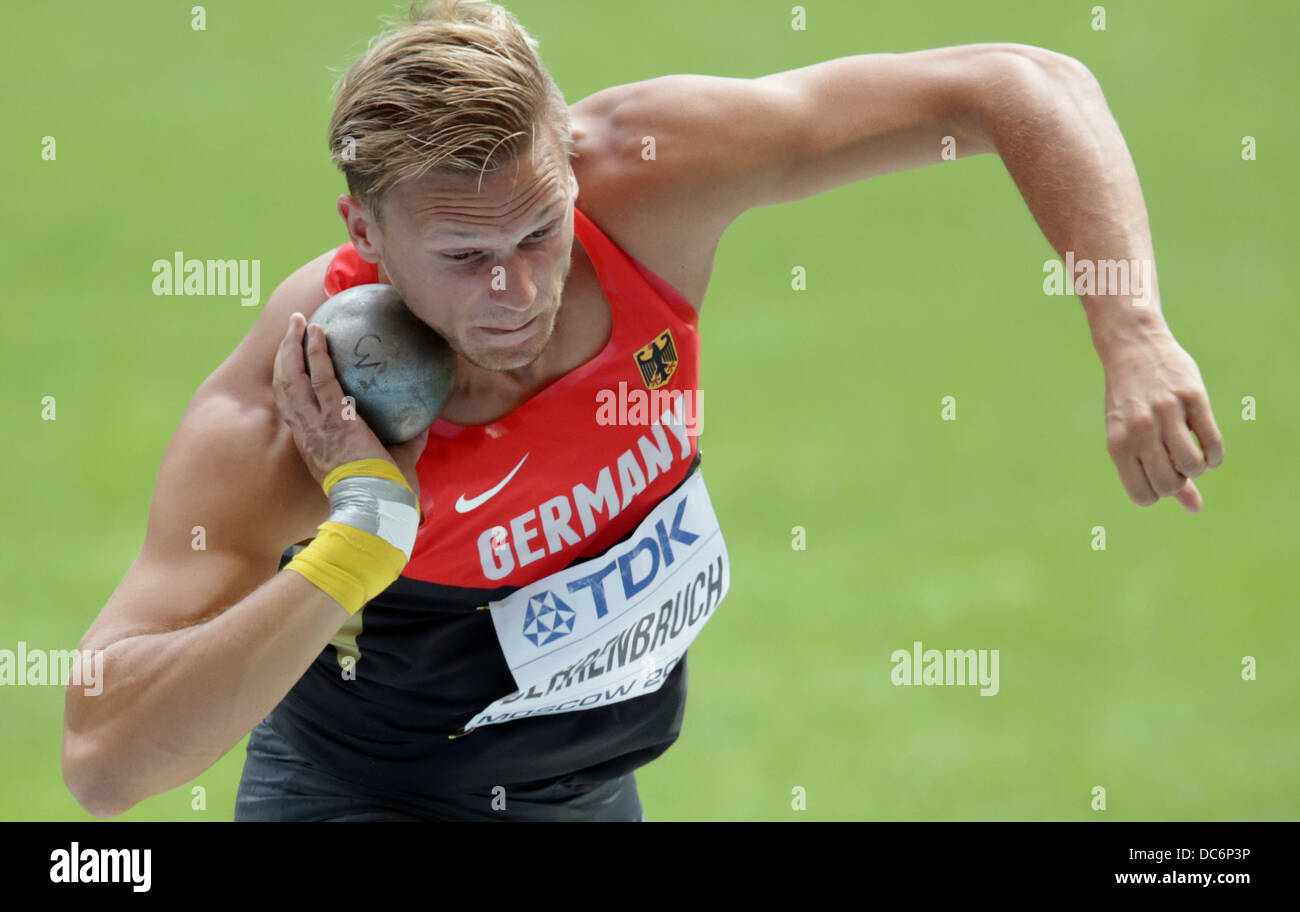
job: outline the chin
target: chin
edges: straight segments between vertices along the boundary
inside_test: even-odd
[[[483,369],[495,371],[507,371],[525,367],[533,363],[542,355],[550,338],[550,331],[532,340],[526,345],[515,348],[496,348],[492,347],[473,349],[467,349],[464,355],[470,362]]]
[[[492,350],[478,353],[477,357],[469,359],[481,368],[493,371],[509,371],[525,367],[537,360],[541,353],[523,352],[510,353]]]

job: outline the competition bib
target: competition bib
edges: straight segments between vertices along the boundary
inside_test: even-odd
[[[695,472],[650,512],[629,537],[603,554],[520,588],[503,600],[489,603],[496,634],[518,690],[484,708],[465,726],[465,730],[527,717],[590,709],[657,692],[729,589],[729,563],[721,531],[700,472]]]

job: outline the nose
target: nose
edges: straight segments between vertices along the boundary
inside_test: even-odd
[[[492,301],[499,306],[520,313],[525,313],[531,309],[537,297],[538,289],[533,280],[534,264],[530,257],[517,254],[504,263],[494,269],[491,281]]]

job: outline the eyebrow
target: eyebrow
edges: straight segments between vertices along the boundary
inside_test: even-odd
[[[434,232],[432,236],[436,238],[447,237],[475,239],[479,237],[478,233],[470,230],[454,229],[444,231]],[[553,215],[564,206],[564,201],[556,201],[539,215],[538,221],[550,221]]]

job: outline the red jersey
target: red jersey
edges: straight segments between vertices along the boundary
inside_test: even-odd
[[[596,356],[545,387],[510,414],[485,426],[462,426],[438,419],[418,463],[423,519],[404,577],[453,586],[523,585],[569,565],[576,558],[598,554],[628,533],[687,473],[695,455],[697,437],[675,425],[655,427],[650,420],[680,392],[684,418],[697,402],[699,363],[698,314],[682,295],[618,248],[576,207],[574,232],[589,256],[611,309],[613,325],[609,341]],[[340,246],[326,274],[325,288],[331,295],[349,287],[378,281],[377,265],[362,260],[351,243]]]
[[[543,388],[507,416],[484,426],[462,426],[438,419],[417,466],[423,517],[410,561],[397,581],[355,615],[271,715],[272,726],[313,762],[343,777],[384,777],[387,784],[415,793],[557,778],[598,781],[623,774],[659,756],[677,737],[683,717],[687,681],[685,657],[656,692],[611,705],[460,731],[478,711],[516,689],[485,604],[612,548],[695,471],[700,456],[693,416],[698,415],[699,341],[697,312],[682,295],[626,254],[576,208],[575,231],[593,266],[613,318],[610,339],[596,356]],[[337,248],[324,280],[327,293],[378,281],[378,270],[346,243]],[[356,680],[339,680],[344,654],[358,657]]]

